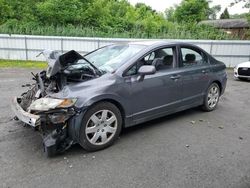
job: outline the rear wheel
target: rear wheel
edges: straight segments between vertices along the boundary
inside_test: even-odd
[[[107,102],[101,102],[91,107],[85,114],[82,120],[82,123],[80,131],[80,145],[85,149],[89,151],[94,151],[103,149],[113,144],[113,143],[118,137],[121,131],[122,125],[122,119],[121,114],[119,110],[114,104]]]
[[[219,101],[220,93],[220,88],[217,83],[212,83],[209,87],[205,96],[203,106],[202,104],[202,109],[205,111],[211,111],[215,109],[216,108]]]

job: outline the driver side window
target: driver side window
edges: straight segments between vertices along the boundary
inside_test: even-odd
[[[151,65],[155,66],[157,72],[158,71],[165,71],[170,69],[173,68],[175,59],[174,52],[175,51],[173,47],[164,47],[166,48],[161,48],[154,51],[148,54],[136,62],[134,66],[133,66],[128,70],[126,74],[127,76],[136,75],[140,67],[144,65]]]
[[[148,65],[150,65],[153,61],[155,58],[155,52],[152,52],[143,58],[145,62],[147,62]]]

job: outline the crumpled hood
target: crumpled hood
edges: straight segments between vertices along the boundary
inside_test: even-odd
[[[88,99],[92,98],[101,94],[105,93],[104,90],[108,90],[109,87],[114,84],[115,80],[113,75],[109,73],[106,74],[100,77],[85,81],[76,83],[74,83],[64,86],[62,90],[57,93],[52,93],[48,95],[48,97],[57,98],[76,98],[77,100],[75,106],[79,108],[83,106]]]

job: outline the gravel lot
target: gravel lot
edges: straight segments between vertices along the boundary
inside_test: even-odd
[[[22,83],[30,82],[30,70],[35,72],[38,70],[12,69],[0,69],[0,111],[0,187],[92,187],[112,188],[121,187],[145,187],[153,188],[157,187],[170,188],[207,188],[250,188],[250,109],[250,82],[234,81],[232,72],[228,73],[229,78],[226,91],[219,104],[217,110],[207,113],[203,112],[198,109],[193,109],[162,118],[124,130],[119,140],[111,147],[102,151],[91,153],[85,151],[77,144],[64,154],[51,159],[46,158],[43,153],[41,139],[38,133],[27,127],[23,127],[21,123],[12,120],[13,115],[9,106],[11,97],[19,94],[26,89],[21,87]]]

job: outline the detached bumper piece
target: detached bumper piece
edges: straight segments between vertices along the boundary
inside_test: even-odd
[[[59,153],[61,153],[67,150],[73,143],[73,142],[71,139],[67,138],[67,133],[65,129],[63,130],[55,130],[43,137],[43,141],[44,151],[47,157],[52,157]]]
[[[17,118],[21,121],[35,128],[36,127],[40,125],[40,116],[29,113],[23,110],[23,109],[20,105],[18,101],[18,98],[16,97],[12,99],[11,107]]]

